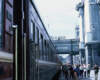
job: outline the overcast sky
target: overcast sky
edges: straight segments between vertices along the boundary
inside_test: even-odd
[[[41,14],[41,16],[46,26],[46,28],[50,36],[66,36],[66,39],[70,39],[75,38],[75,27],[78,23],[79,24],[78,14],[80,14],[75,10],[76,4],[77,4],[82,0],[35,0],[36,3],[38,7],[39,11]]]
[[[71,39],[75,38],[75,26],[79,24],[79,20],[78,17],[79,13],[75,10],[76,4],[77,4],[82,0],[35,0],[36,4],[37,4],[38,10],[39,11],[45,25],[48,32],[50,36],[66,36],[66,39]],[[67,56],[62,56],[65,57]]]

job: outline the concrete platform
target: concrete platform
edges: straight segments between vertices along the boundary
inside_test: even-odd
[[[84,78],[80,80],[95,80],[94,70],[91,70],[90,74],[90,78]],[[63,75],[62,71],[59,78],[59,80],[66,80],[65,77],[65,75]],[[100,72],[99,70],[98,79],[99,80],[100,80]],[[69,80],[70,80],[70,79],[69,78]]]

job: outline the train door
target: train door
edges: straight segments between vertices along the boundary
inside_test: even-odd
[[[35,68],[36,64],[35,59],[36,61],[35,56],[35,25],[33,21],[31,21],[31,35],[30,48],[30,80],[36,80],[35,77],[36,73],[35,69],[36,70]]]

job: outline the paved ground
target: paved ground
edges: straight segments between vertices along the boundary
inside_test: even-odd
[[[80,80],[95,80],[94,70],[91,70],[90,74],[90,78],[84,78]],[[59,80],[66,80],[65,77],[62,72],[61,72]],[[99,80],[100,80],[100,72],[99,70],[98,79]]]

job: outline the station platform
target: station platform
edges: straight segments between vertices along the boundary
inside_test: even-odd
[[[87,77],[80,80],[95,80],[94,70],[91,70],[90,74],[90,78],[87,78]],[[65,78],[65,74],[64,76],[62,71],[59,78],[59,80],[66,80]],[[100,69],[98,75],[98,80],[100,80]],[[70,79],[69,78],[69,80],[70,80]]]

